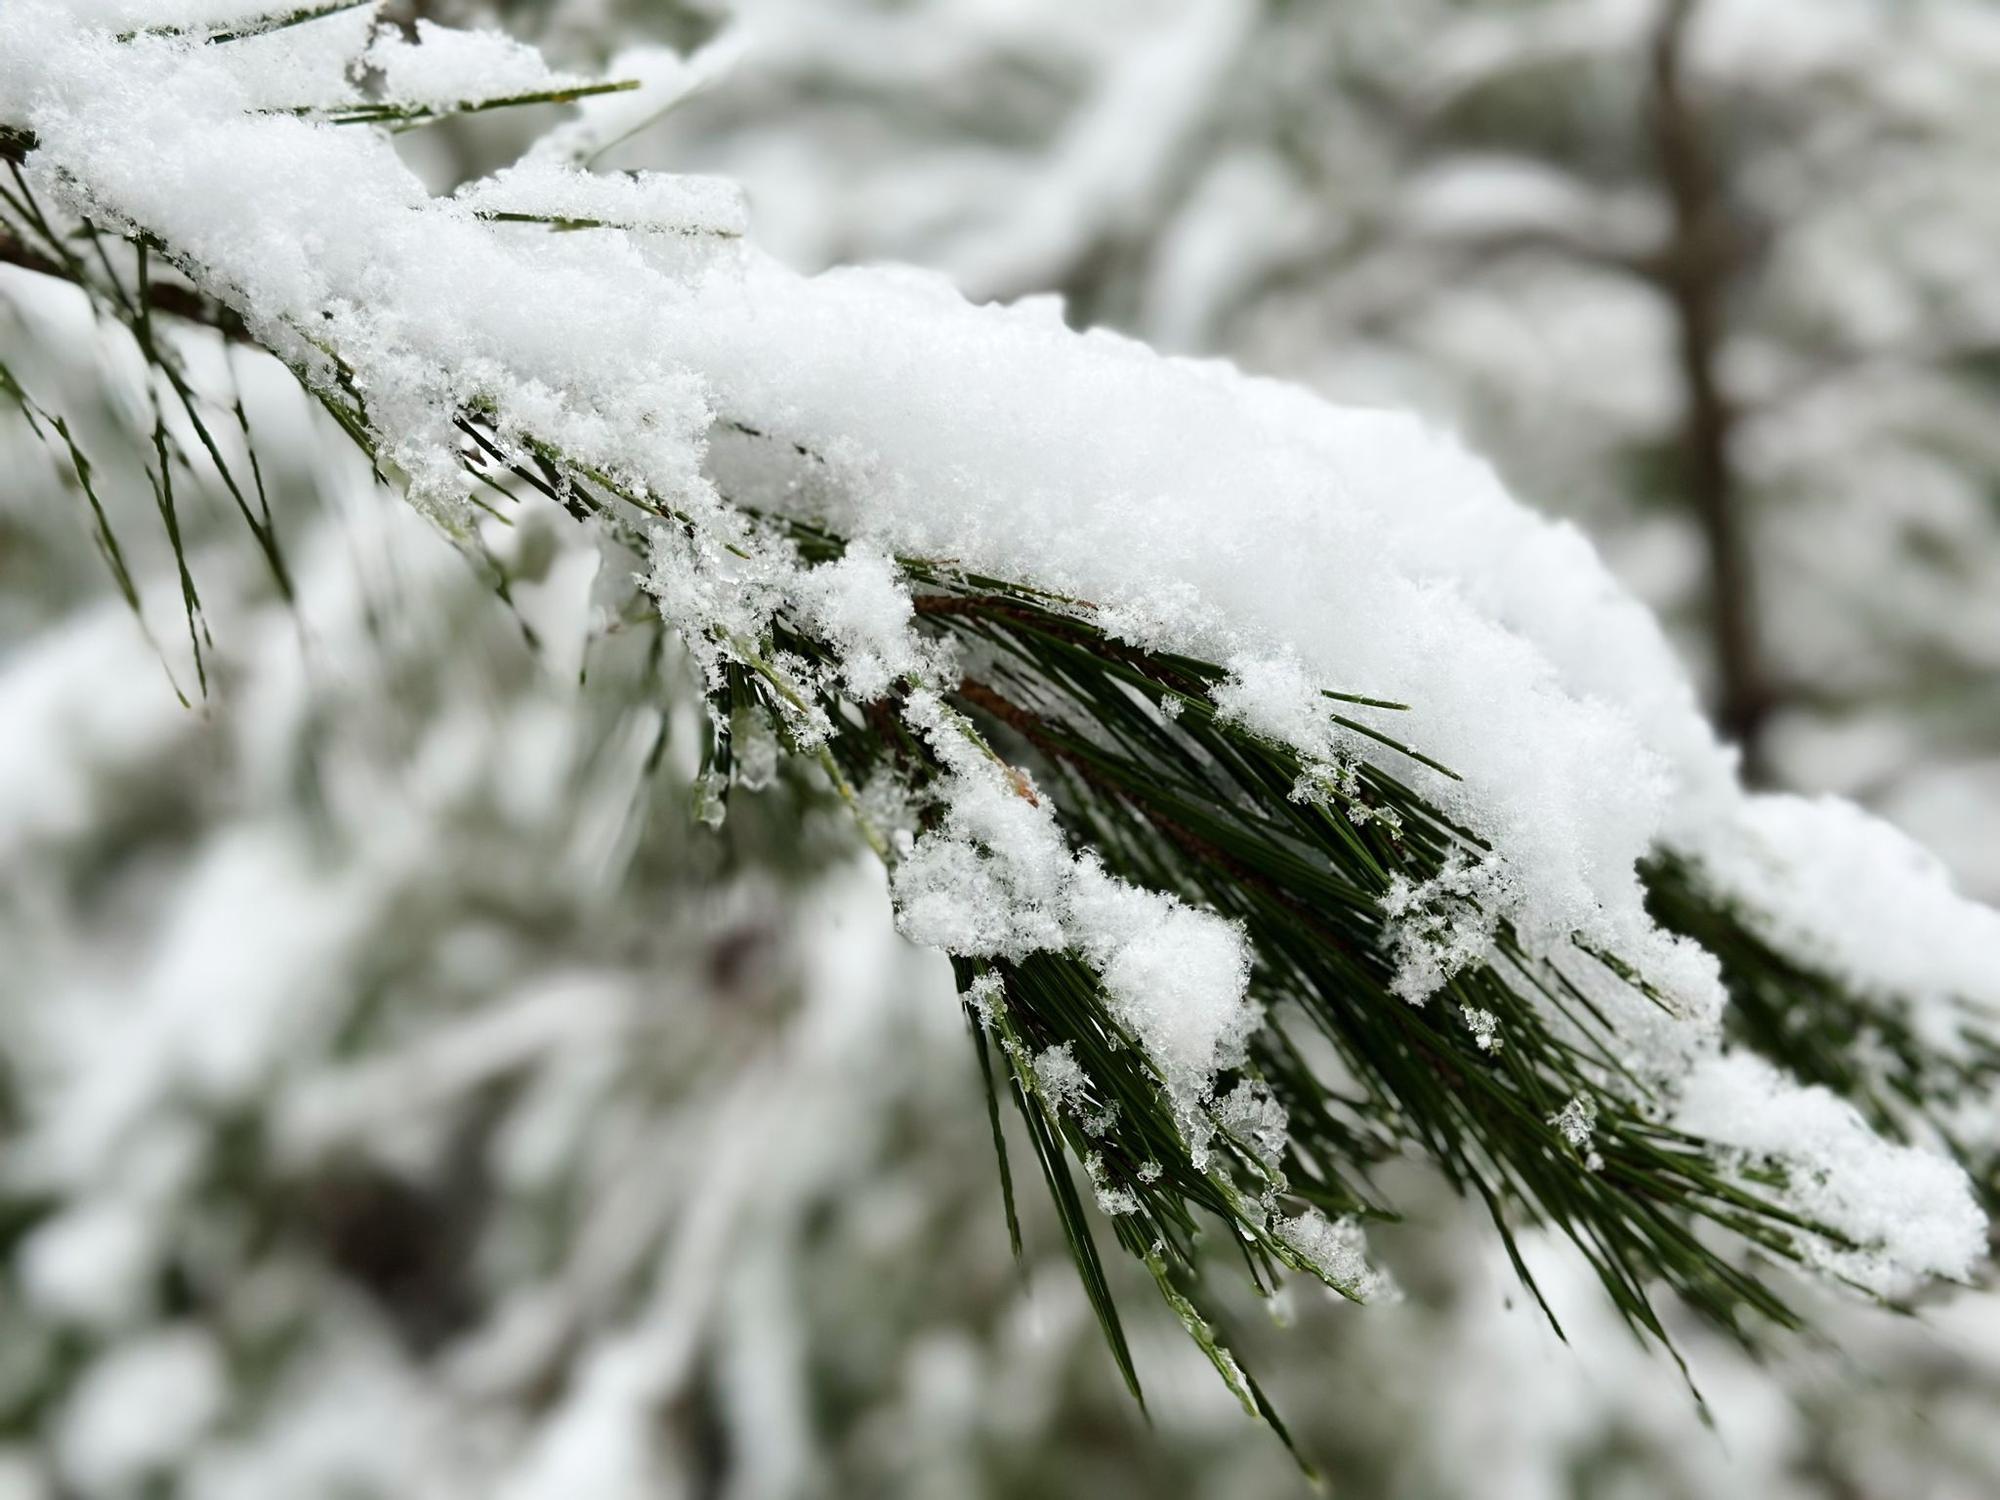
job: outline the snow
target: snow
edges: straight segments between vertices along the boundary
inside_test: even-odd
[[[836,526],[919,556],[938,556],[1096,602],[1102,620],[1134,640],[1229,663],[1236,679],[1217,701],[1233,715],[1323,761],[1381,751],[1332,722],[1316,689],[1328,685],[1414,705],[1391,721],[1372,709],[1356,713],[1451,766],[1462,782],[1390,756],[1394,770],[1506,851],[1515,900],[1502,914],[1543,945],[1582,929],[1609,945],[1635,947],[1646,922],[1634,869],[1673,811],[1676,751],[1689,794],[1728,783],[1728,769],[1650,617],[1617,589],[1584,542],[1514,506],[1486,467],[1414,419],[1391,413],[1341,410],[1219,367],[1171,361],[1108,334],[1075,335],[1031,313],[965,306],[938,284],[904,274],[847,271],[805,281],[756,265],[714,298],[736,313],[679,325],[724,409],[822,454],[827,476],[791,476]],[[787,496],[729,472],[731,492],[776,505]]]
[[[1504,866],[1491,859],[1472,861],[1455,850],[1437,876],[1414,886],[1405,876],[1396,875],[1381,905],[1395,923],[1395,950],[1399,965],[1391,987],[1404,999],[1419,1004],[1457,973],[1489,958],[1505,896]]]
[[[381,75],[384,97],[393,103],[431,108],[449,108],[459,104],[564,90],[586,84],[590,80],[550,69],[537,50],[501,32],[489,30],[463,31],[420,18],[415,24],[415,41],[408,40],[398,28],[386,26],[377,32],[366,53],[366,63]]]
[[[690,535],[676,528],[658,528],[652,533],[648,590],[658,602],[663,618],[681,633],[713,686],[718,685],[720,668],[728,641],[754,639],[782,600],[782,586],[787,576],[783,559],[743,554],[725,542],[700,531]]]
[[[38,1225],[19,1249],[18,1272],[23,1289],[30,1300],[59,1317],[87,1325],[113,1326],[129,1319],[148,1302],[156,1236],[146,1204],[107,1199],[87,1200]]]
[[[1411,229],[1441,237],[1472,237],[1538,230],[1551,233],[1575,232],[1590,227],[1593,202],[1584,185],[1545,163],[1501,156],[1447,160],[1410,183],[1403,206]]]
[[[1219,1101],[1215,1113],[1219,1125],[1247,1143],[1273,1169],[1279,1166],[1287,1139],[1288,1119],[1284,1107],[1261,1085],[1245,1078]]]
[[[1952,1002],[1963,1002],[1990,1013],[2000,1007],[2000,913],[1960,897],[1941,861],[1890,825],[1841,799],[1771,795],[1750,798],[1724,838],[1711,840],[1702,851],[1702,875],[1730,898],[1748,925],[1779,951],[1807,959],[1816,971],[1867,997],[1911,1001],[1917,1019],[1949,1019]],[[1924,1036],[1927,1046],[1952,1048],[1952,1031],[1948,1027]]]
[[[1086,1172],[1092,1184],[1094,1197],[1100,1211],[1108,1217],[1137,1213],[1141,1207],[1139,1199],[1130,1190],[1114,1185],[1109,1181],[1100,1155],[1092,1151],[1084,1157]]]
[[[1597,1128],[1598,1108],[1596,1100],[1588,1095],[1580,1094],[1572,1097],[1548,1122],[1571,1148],[1582,1156],[1587,1167],[1596,1171],[1603,1166],[1602,1159],[1590,1144]]]
[[[965,997],[983,1026],[990,1028],[994,1021],[994,1006],[1004,1000],[1004,983],[996,972],[988,970],[977,975],[965,991]]]
[[[189,732],[189,723],[158,660],[121,605],[109,605],[12,653],[0,667],[0,720],[10,727],[0,738],[0,857],[15,858],[38,843],[82,832],[97,812],[96,778],[142,761]],[[125,685],[119,692],[78,693],[77,683],[112,680]]]
[[[910,626],[915,612],[892,558],[878,548],[864,544],[850,548],[841,558],[808,571],[796,589],[803,614],[840,652],[843,679],[858,701],[873,701],[886,695],[896,679],[938,679],[949,671],[949,657],[917,639]]]
[[[155,1468],[185,1453],[220,1411],[224,1387],[223,1356],[207,1332],[190,1326],[164,1328],[153,1335],[123,1343],[90,1365],[62,1413],[56,1439],[66,1470],[89,1493],[131,1492]]]
[[[1967,1278],[1984,1250],[1986,1221],[1962,1173],[1944,1157],[1886,1142],[1869,1130],[1852,1106],[1821,1087],[1800,1089],[1755,1055],[1739,1053],[1713,1059],[1694,1070],[1683,1089],[1675,1122],[1684,1129],[1756,1157],[1774,1158],[1789,1170],[1779,1195],[1811,1220],[1831,1227],[1854,1242],[1851,1249],[1818,1239],[1803,1240],[1807,1252],[1832,1271],[1884,1296],[1907,1291],[1916,1276]]]
[[[1234,925],[1165,894],[1138,888],[1108,875],[1093,855],[1071,853],[1049,807],[1022,773],[997,761],[966,736],[963,720],[926,690],[912,694],[906,717],[926,738],[950,775],[942,796],[944,824],[919,836],[894,875],[899,927],[910,940],[963,955],[1020,958],[1037,951],[1075,948],[1099,971],[1111,1016],[1130,1029],[1162,1069],[1196,1162],[1205,1162],[1213,1126],[1203,1112],[1215,1073],[1238,1062],[1260,1013],[1248,996],[1249,956],[1243,934]]]
[[[1550,1122],[1571,1146],[1580,1150],[1586,1147],[1596,1127],[1597,1109],[1595,1101],[1586,1096],[1579,1095],[1570,1099]]]
[[[1389,1274],[1369,1266],[1363,1255],[1363,1243],[1359,1226],[1349,1219],[1331,1220],[1314,1208],[1295,1217],[1278,1221],[1273,1227],[1276,1237],[1311,1265],[1323,1281],[1361,1302],[1395,1302],[1401,1294]]]
[[[1056,148],[1054,163],[1027,183],[1008,230],[969,254],[963,268],[966,284],[1004,296],[1051,283],[1065,265],[1087,257],[1094,241],[1114,239],[1142,220],[1155,203],[1169,192],[1178,149],[1205,124],[1219,104],[1230,61],[1242,45],[1253,11],[1238,0],[1197,0],[1175,14],[1134,30],[1096,97],[1077,116]]]
[[[1075,1059],[1070,1043],[1063,1043],[1044,1049],[1033,1057],[1032,1066],[1035,1081],[1052,1109],[1076,1109],[1088,1091],[1089,1079]]]
[[[1504,1039],[1501,1033],[1499,1019],[1491,1010],[1475,1007],[1466,1007],[1462,1018],[1482,1051],[1497,1052],[1504,1046]]]
[[[1248,999],[1249,953],[1241,931],[1222,918],[1108,876],[1094,858],[1085,856],[1074,863],[1068,897],[1071,934],[1084,955],[1099,968],[1112,1014],[1131,1029],[1172,1077],[1202,1078],[1241,1060],[1245,1043],[1260,1017]]]
[[[320,19],[234,40],[220,53],[223,62],[240,81],[249,101],[269,109],[338,108],[363,102],[364,97],[355,79],[355,64],[367,51],[374,33],[376,5],[365,4],[332,13]]]
[[[865,700],[905,683],[904,717],[946,767],[938,826],[914,838],[894,877],[903,932],[966,957],[1074,948],[1100,973],[1112,1012],[1157,1059],[1199,1160],[1213,1084],[1257,1024],[1244,935],[1218,917],[1122,883],[1066,844],[1052,810],[1027,778],[976,743],[937,695],[949,662],[917,641],[891,554],[933,557],[1093,602],[1100,622],[1122,638],[1227,664],[1219,709],[1328,770],[1363,759],[1386,766],[1493,846],[1492,860],[1391,895],[1402,995],[1417,1002],[1483,952],[1503,920],[1533,956],[1572,967],[1576,937],[1626,958],[1665,996],[1667,1019],[1630,992],[1613,1013],[1641,1071],[1667,1081],[1695,1066],[1688,1109],[1748,1151],[1825,1153],[1830,1178],[1811,1190],[1826,1218],[1911,1268],[1952,1270],[1980,1237],[1955,1168],[1888,1174],[1812,1092],[1790,1091],[1713,1052],[1722,995],[1714,963],[1651,923],[1636,867],[1657,849],[1677,850],[1863,992],[1986,998],[1993,926],[1853,814],[1800,815],[1745,796],[1651,614],[1616,584],[1583,537],[1517,505],[1488,465],[1415,417],[1340,407],[1218,364],[1170,360],[1117,335],[1069,332],[1048,304],[972,307],[939,279],[882,267],[801,278],[717,229],[734,223],[719,194],[675,180],[585,183],[565,170],[601,133],[447,200],[431,200],[383,135],[264,114],[219,50],[156,37],[120,45],[57,0],[11,0],[0,20],[0,112],[39,137],[29,175],[57,201],[157,234],[287,362],[330,392],[352,385],[417,502],[460,535],[469,524],[453,419],[466,408],[486,413],[507,445],[545,444],[678,516],[652,533],[650,588],[711,673],[784,608],[814,623],[841,653],[847,690]],[[392,100],[432,106],[575,84],[505,37],[420,25],[415,46],[382,32],[368,52]],[[691,260],[636,235],[523,233],[479,217],[512,201],[612,221],[700,228],[703,251]],[[858,544],[842,562],[811,570],[751,526],[729,501],[820,516]],[[1823,943],[1799,912],[1837,889],[1909,916],[1908,941]],[[1407,702],[1409,711],[1345,710],[1451,767],[1438,772],[1333,722],[1320,688]],[[1812,898],[1772,890],[1767,870],[1817,872]],[[835,727],[810,713],[789,728],[809,749]],[[1145,66],[1183,68],[1178,37]]]
[[[740,188],[724,178],[658,173],[607,175],[591,173],[544,160],[530,159],[470,183],[457,194],[458,201],[483,217],[514,215],[608,227],[733,238],[744,235],[748,223]]]

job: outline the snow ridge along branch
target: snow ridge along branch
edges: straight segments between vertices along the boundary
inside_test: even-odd
[[[140,25],[119,0],[12,0],[0,20],[6,258],[80,284],[131,334],[198,432],[206,407],[154,319],[204,318],[281,359],[390,479],[476,558],[492,508],[542,496],[603,535],[631,610],[655,610],[694,650],[712,723],[703,815],[761,784],[777,752],[811,758],[888,867],[902,931],[953,955],[997,1127],[1000,1090],[1014,1099],[1091,1299],[1134,1392],[1139,1386],[1071,1167],[1251,1412],[1274,1415],[1225,1347],[1197,1248],[1205,1224],[1223,1223],[1260,1289],[1289,1267],[1359,1300],[1390,1290],[1361,1247],[1375,1161],[1417,1151],[1490,1207],[1502,1235],[1525,1214],[1566,1228],[1632,1324],[1664,1338],[1649,1289],[1661,1283],[1723,1321],[1790,1315],[1744,1247],[1811,1264],[1881,1295],[1973,1268],[1985,1221],[1951,1148],[1992,1193],[1989,1143],[1933,1124],[1990,1078],[1999,927],[1887,830],[1843,806],[1746,795],[1654,623],[1575,534],[1517,506],[1486,466],[1410,417],[1333,408],[1303,392],[1066,327],[1046,304],[973,308],[935,279],[892,269],[797,277],[753,248],[733,189],[707,178],[594,176],[574,165],[673,100],[697,70],[669,56],[620,59],[625,89],[559,74],[499,34],[378,29],[373,4],[271,11],[192,0]],[[1726,1039],[1730,993],[1839,998],[1923,1051],[1921,1104],[1891,1110],[1851,1031],[1799,1083]],[[397,158],[390,132],[466,110],[570,100],[580,112],[515,167],[439,200]],[[1841,939],[1887,908],[1922,942],[1868,945]],[[211,448],[254,531],[257,511]],[[174,467],[161,422],[156,475]]]

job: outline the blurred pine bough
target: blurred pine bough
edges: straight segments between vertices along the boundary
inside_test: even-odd
[[[950,628],[977,629],[1015,635],[1022,640],[1029,640],[1048,655],[1043,659],[1067,662],[1070,669],[1106,674],[1106,680],[1112,680],[1119,662],[1118,653],[1108,649],[1100,637],[1082,636],[1082,650],[1078,650],[1076,619],[1065,612],[1051,612],[1037,599],[1009,592],[994,580],[932,580],[939,591],[930,613],[935,620],[950,622]],[[1124,776],[1128,783],[1158,771],[1158,762],[1133,762],[1129,764],[1107,764],[1102,746],[1080,745],[1060,721],[1060,714],[1037,714],[985,684],[971,684],[960,694],[969,711],[982,713],[995,739],[1019,745],[1021,757],[1040,756],[1042,763],[1064,780],[1070,780],[1070,772],[1076,772],[1076,784],[1066,787],[1066,810],[1091,808],[1090,781],[1078,768],[1078,762],[1096,756],[1099,785],[1105,776]],[[1720,1275],[1719,1290],[1714,1293],[1714,1309],[1724,1311],[1736,1296],[1758,1296],[1750,1283],[1733,1280],[1735,1272],[1720,1262],[1710,1262],[1703,1251],[1701,1259],[1687,1263],[1695,1267],[1689,1273],[1700,1278]],[[1059,1119],[1053,1108],[1036,1109],[1036,1082],[1024,1074],[1015,1074],[1019,1077],[1023,1104],[1028,1107],[1028,1120],[1033,1123],[1039,1113],[1047,1130],[1060,1130],[1072,1148],[1088,1148],[1088,1141],[1070,1120]],[[1179,673],[1196,688],[1202,684],[1204,668],[1195,662],[1162,662],[1147,660],[1135,665],[1150,681],[1172,684]],[[741,722],[738,710],[761,691],[754,680],[744,680],[743,674],[730,674],[726,683],[727,702],[723,712],[716,717],[719,726],[735,726]],[[1060,1002],[1053,989],[1040,1007],[1034,1000],[1034,991],[1024,997],[1020,991],[1021,977],[1016,975],[1016,987],[1012,993],[1019,1008],[1028,1014],[1029,1024],[1061,1028],[1060,1016],[1044,1016],[1041,1006],[1058,1006]],[[1411,803],[1405,793],[1401,804],[1393,801],[1401,790],[1392,781],[1377,774],[1371,778],[1368,795],[1387,799],[1383,806],[1394,806],[1409,818],[1424,816],[1424,808]],[[1078,703],[1098,705],[1098,722],[1102,722],[1102,712],[1111,695],[1101,688],[1090,688],[1087,681],[1074,695],[1068,707],[1073,713]],[[1374,1149],[1368,1140],[1347,1134],[1340,1141],[1343,1159],[1365,1160]],[[1343,1208],[1356,1205],[1356,1199],[1336,1191],[1330,1183],[1317,1190],[1328,1206]],[[586,504],[594,504],[588,497],[588,487],[578,484],[556,487],[556,498],[574,503],[578,494],[586,495]],[[1189,870],[1177,870],[1171,874],[1159,874],[1161,884],[1179,884],[1183,887],[1197,876]],[[1045,1044],[1054,1038],[1063,1038],[1072,1044],[1086,1039],[1088,1032],[1066,1036],[1062,1030],[1047,1030],[1036,1039]],[[1214,900],[1225,903],[1236,888],[1236,881],[1225,886],[1213,886],[1203,891]],[[1383,977],[1378,975],[1376,986],[1385,992],[1381,998],[1387,1013],[1399,1018],[1405,1014],[1387,994]],[[1222,867],[1214,861],[1215,847],[1209,844],[1196,851],[1196,858],[1210,867],[1210,874]],[[1115,1077],[1118,1064],[1098,1055],[1091,1070],[1102,1076],[1108,1072]],[[1276,766],[1269,775],[1275,785],[1282,780],[1287,787],[1296,774],[1296,765],[1283,777],[1284,766]],[[1306,1102],[1313,1084],[1296,1084],[1287,1102]],[[1535,1162],[1547,1154],[1539,1141],[1535,1149],[1522,1151],[1521,1162]],[[1651,1318],[1644,1302],[1626,1302],[1626,1311],[1642,1318]],[[1160,850],[1156,849],[1145,857],[1153,861],[1146,868],[1171,871],[1173,867],[1160,865]],[[1206,752],[1204,764],[1229,751],[1227,744],[1218,744]],[[861,784],[863,766],[856,764],[845,769],[851,783]],[[837,739],[833,746],[836,755],[855,750],[852,742]],[[1380,1052],[1364,1052],[1363,1067],[1370,1062],[1380,1066]],[[1450,830],[1439,829],[1437,835],[1439,849],[1450,840]],[[246,485],[246,509],[252,520],[252,530],[257,530],[256,510],[251,509]],[[1480,998],[1505,1005],[1504,999],[1493,992],[1482,992]],[[1038,686],[1045,692],[1053,677],[1027,684],[1031,691]],[[1559,1048],[1543,1060],[1561,1068]],[[513,581],[500,574],[502,590],[516,592]],[[1699,1299],[1703,1291],[1701,1282],[1690,1282],[1689,1288]],[[196,630],[196,641],[206,638],[190,615],[190,630]],[[1258,852],[1255,839],[1251,847],[1237,852],[1255,857]],[[946,603],[966,599],[966,608],[946,608]],[[719,740],[709,748],[712,756],[726,744],[726,740]],[[1255,747],[1237,745],[1233,752],[1247,755]],[[1200,701],[1196,692],[1187,692],[1188,699],[1197,706]],[[1139,1094],[1127,1103],[1144,1104],[1144,1094]],[[1384,858],[1385,847],[1371,851],[1375,858]],[[813,536],[799,536],[806,546],[814,544]],[[1101,839],[1107,847],[1114,842],[1109,833]],[[705,770],[716,771],[716,760],[710,760]],[[1563,1095],[1559,1093],[1543,1102],[1559,1102]],[[270,516],[265,511],[261,523],[270,527]],[[1617,1128],[1615,1119],[1610,1126],[1610,1134],[1615,1137]],[[1189,1187],[1200,1191],[1200,1185],[1190,1178]],[[1086,1255],[1086,1276],[1090,1276],[1090,1261]],[[1063,1184],[1052,1182],[1060,1196]],[[1072,1244],[1081,1237],[1072,1230]],[[802,648],[804,642],[793,641],[794,648]],[[1299,1175],[1302,1182],[1310,1182],[1310,1176]],[[722,770],[728,770],[728,760],[722,760]],[[1298,1090],[1306,1090],[1306,1098],[1298,1097]],[[732,827],[739,815],[732,811]],[[1562,1210],[1555,1208],[1556,1216],[1562,1219]],[[1510,1038],[1519,1033],[1510,1027]],[[1060,772],[1061,766],[1068,766],[1068,772]],[[1525,1055],[1516,1049],[1515,1058]],[[1192,1270],[1192,1259],[1185,1264]],[[112,279],[119,275],[112,269]],[[730,749],[721,754],[735,754]],[[163,468],[172,468],[172,464],[164,464]],[[176,543],[176,554],[182,550]]]

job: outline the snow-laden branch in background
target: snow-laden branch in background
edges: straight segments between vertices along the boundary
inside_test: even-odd
[[[1962,1175],[1944,1162],[1870,1134],[1848,1105],[1728,1056],[1719,1041],[1725,993],[1715,957],[1653,921],[1640,869],[1672,855],[1801,962],[1831,958],[1856,990],[1993,1006],[1993,920],[1922,871],[1900,873],[1863,838],[1822,837],[1848,810],[1808,815],[1744,793],[1652,617],[1614,582],[1581,535],[1520,508],[1486,465],[1410,416],[1342,408],[1223,366],[1166,359],[1111,333],[1074,334],[1045,305],[971,307],[938,278],[882,268],[800,278],[741,241],[735,200],[703,180],[595,180],[563,164],[591,148],[583,139],[446,199],[431,198],[383,134],[276,111],[256,46],[119,30],[113,6],[10,0],[0,20],[0,121],[33,142],[21,178],[37,197],[155,247],[308,382],[450,532],[475,525],[464,437],[473,419],[516,471],[581,475],[649,517],[650,588],[713,675],[748,669],[785,703],[793,748],[815,753],[853,726],[815,706],[831,694],[888,707],[939,768],[922,828],[877,828],[908,933],[971,960],[1076,953],[1157,1070],[1198,1168],[1217,1125],[1217,1075],[1239,1064],[1257,1016],[1248,981],[1258,959],[1241,927],[1120,878],[1068,844],[1054,803],[939,699],[958,684],[952,650],[918,633],[905,568],[918,559],[1070,601],[1115,643],[1226,667],[1206,706],[1220,723],[1297,758],[1296,799],[1334,801],[1359,767],[1387,768],[1466,835],[1477,857],[1389,897],[1402,1000],[1416,1005],[1511,944],[1604,1015],[1617,1048],[1603,1079],[1721,1147],[1789,1169],[1791,1207],[1838,1238],[1838,1272],[1880,1290],[1971,1271],[1985,1227]],[[427,28],[417,44],[357,32],[349,12],[279,32],[302,101],[349,105],[363,57],[378,81],[352,117],[396,119],[561,84],[514,44]],[[846,561],[813,565],[769,517],[814,522],[857,545]],[[1854,941],[1908,903],[1922,908],[1925,943]],[[814,663],[772,644],[780,617],[806,626],[831,655]],[[1562,1136],[1588,1159],[1588,1110],[1561,1109]],[[1510,1057],[1483,1011],[1479,1047]],[[666,94],[689,85],[687,70],[660,70]],[[1274,1243],[1326,1241],[1317,1225]],[[641,88],[617,118],[644,118]]]

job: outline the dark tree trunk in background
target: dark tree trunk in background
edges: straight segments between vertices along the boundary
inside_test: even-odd
[[[1683,65],[1687,33],[1697,0],[1667,0],[1652,45],[1651,127],[1659,172],[1672,212],[1672,233],[1661,262],[1661,286],[1671,302],[1677,327],[1684,408],[1681,443],[1688,503],[1701,529],[1709,568],[1709,629],[1717,681],[1716,719],[1724,735],[1741,747],[1745,777],[1754,784],[1769,780],[1761,736],[1773,703],[1760,646],[1754,569],[1733,458],[1735,415],[1720,378],[1727,296],[1741,261],[1742,238],[1731,217],[1726,192],[1703,135],[1697,108],[1688,96]]]

